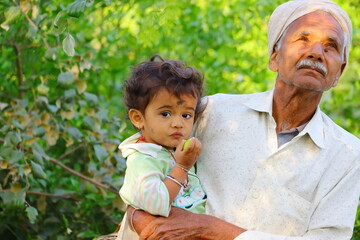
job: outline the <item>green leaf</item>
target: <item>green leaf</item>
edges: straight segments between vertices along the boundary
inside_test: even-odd
[[[22,132],[21,137],[23,141],[26,140],[33,139],[33,137],[35,136],[31,135],[24,133],[23,133]]]
[[[0,156],[4,159],[6,159],[10,158],[12,149],[13,148],[9,147],[1,146],[0,149]]]
[[[95,0],[87,0],[85,1],[86,3],[87,8],[88,7],[93,5],[94,1]]]
[[[74,82],[74,74],[71,72],[63,72],[58,75],[58,77],[57,82],[59,86],[63,87],[67,87],[73,84]]]
[[[76,95],[76,91],[73,89],[68,89],[70,90],[66,90],[64,93],[64,96],[67,101],[74,99],[74,98]]]
[[[67,11],[63,10],[59,12],[56,16],[54,20],[53,24],[56,28],[60,27],[58,25],[58,22],[61,18],[66,12]]]
[[[55,48],[48,48],[45,53],[45,57],[48,59],[50,59],[54,61],[56,60],[58,53],[59,48],[57,47],[53,47]]]
[[[94,130],[95,128],[95,121],[89,116],[85,116],[83,119],[83,124],[84,128],[88,129],[89,130]]]
[[[7,132],[10,127],[9,125],[4,125],[0,130],[1,133]]]
[[[34,135],[34,136],[38,137],[42,137],[45,133],[45,128],[43,127],[36,127],[36,129],[35,127],[33,131]]]
[[[29,205],[26,209],[27,216],[31,224],[34,224],[36,219],[38,215],[38,212],[36,208],[30,206]]]
[[[33,143],[31,146],[33,151],[35,151],[39,152],[39,154],[43,155],[41,156],[46,156],[45,152],[41,146],[37,143]]]
[[[74,56],[75,54],[75,40],[71,34],[69,33],[67,33],[67,35],[63,41],[63,49],[68,56]]]
[[[108,156],[108,154],[106,150],[100,145],[95,145],[93,146],[94,148],[96,158],[100,161],[104,161]]]
[[[65,30],[67,26],[67,19],[61,17],[67,12],[64,10],[63,10],[59,12],[55,18],[53,24],[52,33],[56,35],[58,35],[62,34]]]
[[[3,111],[7,106],[8,108],[9,104],[2,102],[0,102],[0,111]]]
[[[53,105],[49,105],[51,104],[47,105],[48,110],[53,113],[56,113],[57,112],[59,108],[57,106]]]
[[[42,154],[34,150],[33,151],[34,161],[35,159],[36,163],[43,165],[44,163],[43,159]]]
[[[92,238],[90,239],[95,238],[99,235],[97,233],[90,230],[86,230],[82,232],[80,232],[77,236],[77,238]]]
[[[35,101],[36,106],[41,109],[46,109],[48,105],[48,98],[44,96],[40,96],[36,98]]]
[[[22,130],[24,130],[24,127],[20,124],[22,123],[20,123],[14,119],[12,121],[12,125]]]
[[[87,2],[86,0],[76,0],[76,1],[68,5],[67,10],[69,16],[76,17],[76,18],[80,16],[80,15],[84,10],[85,6]]]
[[[0,196],[4,204],[5,205],[10,206],[14,206],[15,208],[19,208],[24,206],[25,200],[25,195],[23,194],[26,189],[22,189],[17,193],[16,194],[11,191],[0,192]]]
[[[47,95],[49,91],[49,89],[46,85],[42,84],[40,84],[39,86],[38,84],[37,90],[39,93],[39,94],[43,95]]]
[[[42,166],[32,161],[31,162],[31,166],[32,172],[34,176],[42,179],[46,179],[46,174],[43,169]]]
[[[90,106],[96,106],[98,103],[98,97],[96,95],[86,92],[84,93],[85,97],[86,100]]]
[[[125,169],[126,167],[126,162],[124,158],[120,155],[118,153],[114,153],[113,156],[116,161],[116,165],[117,169]]]
[[[7,31],[9,30],[9,28],[8,24],[18,17],[19,16],[21,12],[20,13],[20,8],[17,6],[11,6],[13,7],[9,7],[9,8],[5,13],[5,20],[1,25],[1,27]]]
[[[24,156],[24,154],[23,152],[18,150],[14,150],[10,147],[6,146],[0,148],[0,156],[4,159],[8,161],[9,163],[14,164],[18,163],[20,159],[21,160]]]
[[[97,114],[101,120],[108,120],[108,116],[109,112],[108,109],[102,108],[101,107]]]
[[[86,106],[86,101],[81,100],[78,102],[81,107]]]
[[[22,151],[16,150],[12,150],[11,153],[10,158],[8,159],[10,163],[14,164],[19,162],[24,156],[24,153]]]
[[[14,146],[21,142],[22,139],[20,135],[16,132],[11,131],[6,134],[5,139],[4,145],[7,146]]]
[[[32,146],[32,151],[34,158],[34,160],[38,163],[42,165],[44,164],[43,160],[44,158],[47,159],[48,157],[41,146],[37,143],[33,143]]]
[[[71,127],[67,130],[68,132],[73,138],[77,140],[82,140],[80,139],[84,136],[83,135],[78,129],[78,128],[75,127]]]

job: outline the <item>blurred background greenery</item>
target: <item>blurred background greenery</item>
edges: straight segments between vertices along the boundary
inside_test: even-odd
[[[117,194],[123,180],[125,162],[116,149],[120,141],[135,132],[126,119],[122,98],[122,82],[127,78],[131,67],[157,53],[166,58],[179,59],[201,70],[205,77],[207,94],[222,93],[250,93],[271,89],[276,75],[267,69],[267,22],[271,13],[283,0],[191,0],[187,1],[159,0],[128,1],[56,0],[3,0],[0,4],[0,119],[0,239],[92,239],[97,236],[113,232],[123,216],[123,205]],[[360,19],[357,15],[360,8],[359,0],[336,0],[348,12],[353,22],[353,42],[348,66],[337,87],[325,93],[321,107],[335,122],[360,138],[360,47]],[[358,212],[353,239],[360,239],[360,220]]]

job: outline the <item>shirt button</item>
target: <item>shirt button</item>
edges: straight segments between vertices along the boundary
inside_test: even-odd
[[[254,199],[258,199],[260,196],[259,192],[257,191],[255,191],[252,195],[252,196]]]

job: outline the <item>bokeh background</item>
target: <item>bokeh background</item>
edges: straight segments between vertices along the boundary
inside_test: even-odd
[[[206,94],[222,93],[251,93],[272,89],[276,75],[267,68],[267,22],[271,13],[284,0],[195,0],[183,1],[163,0],[123,1],[105,0],[101,1],[81,0],[3,0],[0,4],[0,214],[0,239],[92,239],[97,236],[113,232],[123,216],[123,204],[116,194],[123,181],[125,162],[117,150],[118,144],[135,131],[127,120],[122,99],[122,83],[128,76],[133,65],[149,59],[153,54],[159,54],[163,57],[181,60],[203,72],[206,83]],[[353,22],[353,41],[348,66],[338,85],[324,94],[321,108],[338,124],[360,138],[360,19],[358,15],[360,4],[359,0],[336,0],[348,12]],[[358,213],[353,239],[360,239],[360,221]]]

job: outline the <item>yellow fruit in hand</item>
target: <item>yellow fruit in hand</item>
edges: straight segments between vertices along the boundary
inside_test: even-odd
[[[190,143],[191,141],[191,139],[187,139],[184,144],[183,146],[183,150],[185,150]]]

